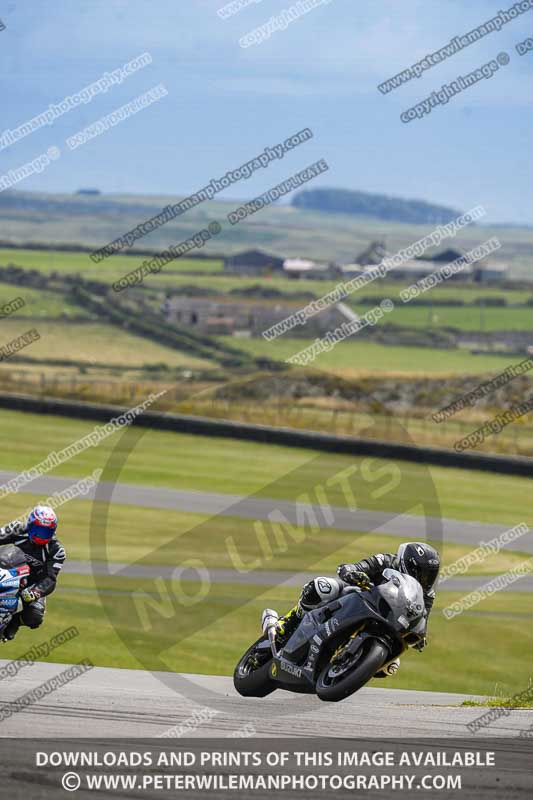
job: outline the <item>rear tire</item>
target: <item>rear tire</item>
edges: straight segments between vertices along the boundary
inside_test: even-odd
[[[235,690],[244,697],[264,697],[273,692],[277,687],[270,677],[270,669],[272,662],[272,657],[259,667],[255,669],[251,668],[249,661],[257,645],[265,639],[261,637],[248,649],[239,661],[235,669],[233,678]]]
[[[375,674],[390,658],[389,649],[383,644],[376,640],[371,640],[366,646],[366,651],[346,676],[337,680],[328,675],[332,665],[329,662],[319,675],[316,685],[317,696],[324,701],[336,702],[344,699],[358,690],[368,682]]]

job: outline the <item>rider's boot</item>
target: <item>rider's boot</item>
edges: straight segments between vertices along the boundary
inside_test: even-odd
[[[276,626],[276,644],[280,647],[284,646],[297,628],[305,612],[299,601],[290,611],[279,619]]]
[[[21,622],[20,618],[20,614],[15,614],[12,618],[4,630],[1,635],[3,641],[12,641],[15,637],[19,629]]]
[[[374,676],[374,678],[382,678],[393,677],[398,672],[400,664],[400,658],[395,658],[384,665]]]

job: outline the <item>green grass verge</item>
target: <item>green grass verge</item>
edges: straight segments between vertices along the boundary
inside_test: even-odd
[[[526,478],[450,468],[428,467],[408,462],[353,457],[257,443],[146,430],[129,457],[120,476],[120,482],[174,488],[184,488],[249,496],[261,492],[261,496],[292,500],[318,486],[326,487],[329,504],[345,506],[348,502],[339,480],[326,486],[326,482],[346,468],[354,469],[351,481],[360,508],[423,514],[420,498],[434,485],[442,517],[514,525],[530,519],[530,481]],[[97,426],[94,422],[0,410],[0,469],[19,471],[31,468],[46,458],[51,451],[58,451],[87,434]],[[96,447],[92,447],[52,471],[55,476],[82,477],[106,465],[111,449],[117,446],[120,434],[114,434]],[[373,491],[388,484],[392,477],[395,488],[384,495]],[[383,476],[373,483],[360,477],[370,472],[373,478]]]
[[[484,701],[463,701],[462,706],[479,707],[492,707],[517,709],[528,708],[533,708],[533,700],[518,700],[512,696],[510,697],[503,696],[499,697],[489,698]]]
[[[60,251],[12,249],[0,249],[0,266],[6,266],[11,263],[29,269],[34,269],[48,275],[52,273],[67,274],[80,274],[85,278],[112,283],[122,275],[135,269],[148,257],[143,256],[139,257],[119,255],[115,255],[104,263],[97,264],[92,261],[89,253],[69,253]],[[165,266],[165,274],[169,276],[187,271],[192,271],[216,273],[222,270],[222,261],[214,259],[199,260],[193,259],[181,258]]]

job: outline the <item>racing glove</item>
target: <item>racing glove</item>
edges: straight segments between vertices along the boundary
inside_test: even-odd
[[[427,646],[427,638],[424,636],[419,639],[419,640],[413,647],[420,652]]]
[[[359,570],[352,564],[342,564],[337,569],[337,573],[340,579],[349,584],[364,589],[370,588],[371,583],[368,575],[364,572]]]
[[[41,594],[38,589],[32,588],[25,588],[21,593],[21,597],[24,603],[31,603],[41,598]]]

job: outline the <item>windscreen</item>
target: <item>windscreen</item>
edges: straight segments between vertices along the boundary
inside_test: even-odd
[[[410,624],[421,618],[424,612],[424,600],[422,587],[416,579],[392,569],[386,569],[382,575],[387,581],[378,587],[379,594],[390,608],[395,617],[406,616]],[[379,609],[387,617],[387,610],[385,607]]]
[[[7,569],[11,569],[22,565],[26,563],[24,553],[16,546],[11,544],[0,547],[0,567]]]

